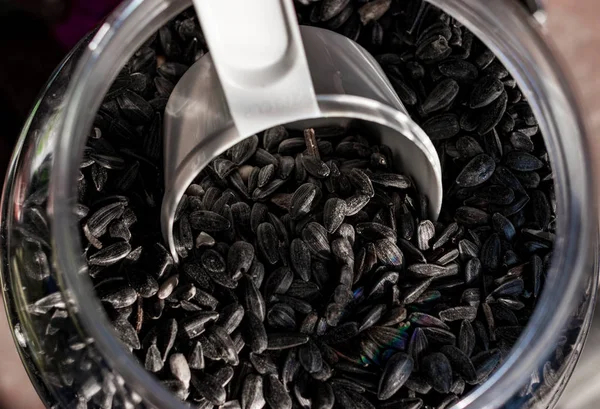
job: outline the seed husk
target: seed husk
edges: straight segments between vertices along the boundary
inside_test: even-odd
[[[413,359],[408,355],[402,352],[398,352],[391,357],[387,362],[380,379],[378,393],[378,400],[387,400],[397,392],[404,384],[411,374],[413,367]]]
[[[306,183],[297,188],[291,199],[291,204],[289,212],[292,219],[298,219],[308,214],[320,199],[321,195],[320,189],[315,185],[311,183]]]
[[[423,358],[422,365],[423,370],[431,384],[431,385],[436,392],[445,394],[449,393],[452,383],[452,370],[451,365],[447,357],[441,353],[433,353]]]
[[[459,92],[459,85],[454,79],[446,79],[439,82],[431,92],[423,103],[422,108],[425,113],[430,113],[444,109],[452,104]]]
[[[267,350],[280,350],[293,348],[307,343],[309,339],[308,335],[297,333],[273,333],[268,335],[268,345]]]

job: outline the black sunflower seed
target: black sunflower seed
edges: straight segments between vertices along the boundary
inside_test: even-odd
[[[208,232],[219,232],[227,230],[231,228],[231,222],[226,218],[222,216],[217,213],[210,211],[202,210],[197,211],[193,212],[189,215],[189,220],[191,227],[197,230]]]
[[[308,174],[320,179],[325,178],[330,175],[330,170],[328,166],[321,160],[315,156],[309,155],[302,155],[301,161]]]
[[[454,216],[456,221],[463,224],[467,226],[475,226],[484,224],[488,224],[490,218],[489,214],[482,210],[472,207],[465,206],[457,208]]]
[[[275,374],[270,375],[265,377],[264,384],[264,398],[267,404],[272,408],[291,409],[292,407],[292,400],[290,396],[286,390],[284,386]]]
[[[325,382],[318,382],[313,392],[312,397],[312,404],[315,409],[332,409],[334,405],[335,399],[334,392],[330,384]]]
[[[265,300],[256,286],[253,280],[245,276],[242,280],[242,291],[243,289],[242,299],[246,312],[251,312],[262,321],[264,321],[266,312],[266,307]]]
[[[422,124],[423,129],[432,140],[439,140],[448,139],[458,134],[460,130],[459,119],[455,114],[447,113],[434,116]]]
[[[373,184],[379,185],[390,188],[405,189],[411,187],[411,182],[409,178],[405,176],[400,174],[384,173],[369,173],[368,176]]]
[[[264,200],[268,198],[285,184],[286,181],[281,179],[275,179],[267,185],[262,188],[257,188],[252,192],[252,196],[253,200]]]
[[[404,384],[411,374],[413,367],[413,359],[408,355],[402,352],[398,352],[391,357],[387,362],[380,379],[378,391],[378,400],[386,400],[393,396]]]
[[[263,146],[267,151],[272,152],[277,149],[280,143],[287,138],[288,133],[286,129],[282,126],[276,126],[265,131],[263,135]]]
[[[319,14],[321,21],[327,21],[333,18],[342,12],[342,11],[348,4],[350,0],[323,0],[320,6]]]
[[[446,79],[439,82],[433,90],[429,94],[423,103],[422,108],[425,113],[430,113],[444,109],[451,105],[459,93],[459,85],[454,79]]]
[[[293,271],[288,267],[284,266],[276,269],[270,275],[266,277],[264,284],[264,290],[265,298],[269,301],[274,294],[285,294],[291,286],[293,279]]]
[[[223,327],[228,334],[231,334],[234,330],[238,328],[243,319],[245,312],[244,308],[238,303],[234,303],[224,307],[221,311],[219,319],[217,323]]]
[[[248,345],[252,352],[260,354],[266,350],[268,343],[266,330],[262,320],[251,310],[246,310],[244,321]]]
[[[468,356],[472,356],[471,355],[475,347],[475,333],[471,324],[470,321],[464,321],[461,323],[460,330],[458,340],[458,346],[461,351]]]
[[[259,142],[258,136],[254,135],[247,138],[243,141],[237,144],[228,151],[231,161],[238,165],[240,165],[244,163],[254,155],[258,146]]]
[[[127,256],[131,251],[131,247],[129,243],[122,241],[113,244],[109,246],[103,248],[88,258],[88,265],[109,266],[121,260]]]
[[[491,178],[495,170],[496,165],[493,159],[489,156],[485,154],[480,154],[472,159],[463,169],[456,179],[456,185],[463,187],[471,187],[481,185]]]
[[[464,158],[472,158],[480,154],[484,153],[483,149],[478,141],[474,138],[470,136],[463,136],[458,138],[456,142],[456,148],[460,154]]]
[[[350,181],[361,194],[366,195],[370,197],[374,197],[374,190],[371,178],[363,171],[357,168],[352,168],[348,174],[348,177]]]
[[[451,365],[448,359],[444,354],[435,352],[424,357],[421,364],[423,372],[426,374],[428,379],[431,383],[431,385],[436,392],[445,394],[449,393],[452,383],[452,370]]]
[[[164,364],[159,351],[155,344],[151,344],[146,353],[145,361],[144,365],[145,369],[151,372],[157,372],[162,369]]]
[[[470,62],[458,59],[449,59],[439,63],[438,68],[442,74],[446,76],[454,79],[458,81],[471,82],[475,80],[478,76],[478,72],[477,67]]]
[[[325,228],[329,233],[333,234],[340,226],[343,222],[347,212],[347,208],[346,201],[338,198],[331,198],[326,201],[323,210],[323,224]]]
[[[459,307],[454,307],[441,311],[440,311],[439,315],[442,320],[446,322],[459,321],[465,320],[469,321],[473,321],[476,317],[477,313],[477,308],[472,307],[468,306],[457,306]]]
[[[376,0],[363,5],[363,6],[358,9],[358,13],[360,16],[361,21],[363,25],[367,25],[371,22],[379,20],[390,8],[391,4],[391,0]]]
[[[298,333],[272,333],[268,335],[268,343],[267,350],[280,350],[292,348],[308,343],[309,338],[307,335]]]
[[[99,209],[90,216],[84,229],[86,231],[93,237],[99,237],[103,235],[111,222],[123,215],[125,208],[125,204],[121,202],[114,202],[116,203],[109,204]]]
[[[378,260],[383,264],[387,266],[398,267],[403,266],[404,262],[404,256],[402,252],[394,242],[388,239],[382,239],[375,242],[375,248]]]
[[[417,263],[418,264],[413,264],[408,267],[408,274],[416,278],[439,278],[446,277],[458,274],[459,270],[457,265],[441,266],[435,264]]]
[[[258,247],[261,253],[267,261],[271,264],[275,264],[279,259],[278,244],[278,240],[276,231],[274,226],[271,223],[265,222],[259,225],[256,232],[257,236]]]
[[[496,349],[497,350],[485,351],[480,353],[472,357],[472,362],[475,367],[476,371],[476,384],[483,382],[499,364],[501,360],[501,355],[500,351]]]
[[[532,171],[540,169],[544,166],[542,160],[541,162],[538,158],[527,152],[521,151],[513,151],[506,154],[505,161],[506,166],[514,170],[525,172]]]
[[[330,257],[331,251],[326,229],[318,223],[314,222],[310,222],[302,231],[302,237],[305,243],[313,254],[315,256],[326,260]]]
[[[227,259],[227,265],[229,270],[229,274],[234,278],[239,277],[249,271],[254,257],[254,247],[246,242],[238,241],[233,243],[228,252]]]
[[[320,200],[322,195],[320,189],[315,185],[311,183],[306,183],[297,188],[291,199],[291,205],[289,209],[290,216],[294,219],[298,219],[308,214]]]
[[[477,127],[477,131],[479,135],[484,135],[492,130],[500,121],[506,111],[508,97],[506,91],[503,91],[500,96],[496,98],[493,102],[481,109],[479,124]]]
[[[501,95],[504,90],[504,84],[498,79],[492,76],[485,76],[479,81],[477,83],[474,87],[470,97],[469,106],[474,109],[483,107],[488,105],[497,99]]]
[[[199,372],[191,377],[191,384],[199,394],[215,405],[223,405],[226,400],[226,391],[214,376],[205,372]]]
[[[154,278],[148,274],[142,271],[130,270],[127,274],[128,281],[132,288],[141,296],[145,298],[149,298],[153,296],[158,292],[159,288],[158,282]]]
[[[435,236],[435,228],[432,222],[428,220],[425,220],[418,224],[417,231],[417,241],[419,249],[423,251],[429,250],[430,246],[429,243],[431,239]]]
[[[433,36],[427,41],[422,42],[420,46],[417,48],[415,53],[417,57],[427,63],[437,62],[449,56],[452,52],[452,48],[448,44],[448,42],[446,38],[440,35],[436,36]]]

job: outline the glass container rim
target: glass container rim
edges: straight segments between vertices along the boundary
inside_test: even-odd
[[[484,3],[478,0],[426,0],[452,15],[460,15],[460,20],[492,49],[509,69],[523,89],[530,89],[532,95],[542,95],[541,100],[531,99],[536,116],[546,120],[539,122],[546,141],[556,144],[549,153],[558,178],[565,182],[574,174],[581,177],[577,186],[568,184],[557,191],[559,232],[556,245],[564,246],[565,251],[555,253],[550,271],[571,270],[571,275],[559,275],[550,288],[546,287],[529,324],[506,361],[492,377],[459,402],[454,408],[496,407],[513,394],[549,350],[558,334],[559,318],[567,319],[581,288],[590,253],[589,243],[595,243],[596,209],[592,175],[585,172],[585,164],[590,162],[585,127],[567,81],[553,54],[542,37],[541,31],[522,7],[509,0],[490,0]],[[92,334],[99,349],[128,384],[153,406],[183,408],[183,404],[168,392],[128,354],[109,328],[100,304],[93,295],[91,283],[81,279],[78,273],[80,248],[75,217],[71,211],[75,170],[83,149],[83,142],[76,135],[86,135],[91,126],[93,115],[104,94],[95,92],[102,87],[101,82],[114,77],[124,62],[124,54],[116,52],[125,43],[132,55],[132,44],[151,33],[145,24],[159,18],[168,19],[192,4],[185,0],[128,0],[102,25],[82,56],[67,93],[66,116],[59,126],[59,137],[51,174],[49,210],[54,218],[52,229],[53,242],[62,244],[54,248],[58,270],[64,272],[63,292],[68,289],[83,327]],[[568,131],[571,150],[566,151],[559,137]],[[531,53],[526,59],[527,67],[520,65],[524,49]],[[534,338],[537,342],[535,350],[526,350]],[[491,37],[500,33],[504,36],[500,41]],[[103,325],[98,325],[98,313],[102,316]],[[587,217],[581,211],[588,209]],[[531,64],[538,69],[532,71]],[[497,23],[501,18],[503,25]],[[562,303],[554,302],[560,298]]]

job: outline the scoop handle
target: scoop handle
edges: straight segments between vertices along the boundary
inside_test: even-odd
[[[318,116],[319,111],[296,16],[292,0],[260,0],[260,7],[256,7],[256,2],[245,0],[193,0],[220,81],[224,91],[232,118],[239,133],[243,135],[251,135],[277,123],[281,124],[312,116]]]

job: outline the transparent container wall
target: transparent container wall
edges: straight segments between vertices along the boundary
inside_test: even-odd
[[[27,371],[43,402],[50,408],[132,408],[140,406],[141,398],[126,386],[122,377],[111,369],[92,340],[78,324],[76,307],[69,301],[69,296],[61,284],[61,273],[55,270],[53,260],[53,243],[50,233],[52,217],[48,208],[49,174],[57,136],[57,122],[64,113],[64,96],[78,58],[89,41],[89,36],[71,53],[53,75],[30,116],[19,141],[6,182],[3,200],[2,232],[3,280],[5,286],[4,301],[17,347]]]
[[[571,316],[559,335],[550,353],[544,358],[522,386],[519,391],[506,401],[504,407],[508,409],[527,408],[551,408],[555,406],[566,386],[576,366],[585,343],[592,322],[598,284],[597,274],[599,265],[595,264],[593,270],[594,274],[589,279],[586,288],[581,297],[581,301],[572,312]],[[534,343],[531,347],[536,348]]]
[[[124,5],[99,31],[95,39],[87,38],[67,58],[50,80],[45,91],[40,97],[21,135],[5,184],[2,202],[1,249],[5,303],[19,352],[37,390],[48,407],[76,409],[158,407],[184,407],[133,359],[115,336],[87,278],[87,271],[80,267],[81,242],[74,240],[63,242],[54,236],[58,202],[49,199],[50,183],[57,168],[56,151],[65,147],[59,139],[69,135],[74,146],[72,152],[81,152],[93,117],[112,80],[138,47],[170,19],[190,5],[187,1],[134,0]],[[565,205],[565,220],[576,226],[562,235],[555,253],[567,252],[556,258],[557,268],[551,271],[554,288],[545,288],[545,308],[540,308],[524,336],[535,341],[517,345],[517,353],[526,358],[520,366],[511,359],[495,376],[477,390],[479,395],[468,397],[459,407],[475,408],[504,406],[508,408],[551,408],[564,387],[577,361],[587,334],[596,297],[597,279],[597,246],[595,217],[587,221],[593,226],[583,226],[576,213],[591,206],[591,183],[586,171],[585,143],[577,113],[568,109],[553,111],[568,102],[560,87],[567,87],[560,77],[555,79],[556,67],[546,64],[538,67],[542,74],[548,74],[543,81],[533,74],[537,61],[545,61],[551,56],[538,39],[530,40],[531,31],[524,32],[521,43],[500,30],[495,38],[488,37],[493,30],[479,30],[473,24],[481,15],[482,6],[473,0],[446,3],[434,0],[456,17],[465,16],[471,23],[470,28],[496,51],[504,53],[503,60],[535,103],[535,96],[554,85],[555,106],[548,105],[548,99],[537,101],[536,114],[544,132],[552,160],[556,159],[558,202]],[[493,0],[481,24],[487,24],[497,8],[509,2]],[[520,23],[507,23],[505,30],[516,24],[518,29],[532,23],[520,9]],[[81,210],[71,217],[73,237],[79,237],[77,220]],[[582,277],[586,284],[584,292],[575,284],[563,285],[571,276],[575,282]],[[81,122],[77,127],[64,128],[74,114]],[[577,130],[569,141],[562,140],[565,128]],[[550,323],[559,330],[549,334],[541,323]],[[71,111],[75,100],[88,111]],[[573,186],[567,181],[578,176],[583,183]],[[522,373],[525,365],[539,368],[531,373]],[[530,55],[524,54],[531,46],[542,51]],[[68,92],[74,78],[83,81]],[[509,400],[505,390],[517,390]],[[566,318],[553,323],[553,317]],[[80,161],[72,156],[74,166]]]

